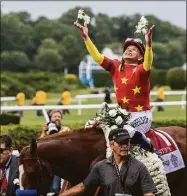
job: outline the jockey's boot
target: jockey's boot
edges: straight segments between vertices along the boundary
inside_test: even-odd
[[[144,135],[145,134],[140,133],[142,132],[136,131],[135,131],[134,135],[131,140],[131,143],[134,144],[139,144],[140,146],[141,147],[146,150],[149,151],[153,150],[152,149],[152,146],[150,142]]]

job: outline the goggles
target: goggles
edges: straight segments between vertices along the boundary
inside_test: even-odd
[[[127,41],[134,41],[138,43],[143,44],[142,40],[138,38],[134,39],[135,38],[128,38],[124,41],[126,42]]]

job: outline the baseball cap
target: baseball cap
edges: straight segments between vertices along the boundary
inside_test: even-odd
[[[108,137],[109,141],[110,141],[114,140],[115,142],[120,143],[124,141],[125,140],[130,139],[130,136],[127,130],[122,128],[117,128],[119,129],[115,129],[111,131],[110,132]]]

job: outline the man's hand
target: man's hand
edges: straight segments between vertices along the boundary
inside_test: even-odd
[[[147,32],[145,35],[146,46],[147,46],[151,47],[152,45],[152,37],[153,29],[155,25],[153,25]]]
[[[85,40],[89,37],[88,34],[88,28],[86,24],[83,26],[76,22],[74,22],[74,25],[79,31],[84,40]]]
[[[47,124],[43,124],[42,127],[42,133],[46,133],[47,129],[48,129]]]

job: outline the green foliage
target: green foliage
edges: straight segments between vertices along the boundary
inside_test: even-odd
[[[1,96],[14,96],[20,91],[25,93],[27,99],[28,98],[32,98],[38,90],[43,90],[47,92],[61,92],[64,87],[68,87],[69,90],[79,89],[80,88],[84,88],[84,87],[80,82],[78,78],[74,76],[73,80],[71,77],[65,76],[61,73],[41,72],[36,72],[24,73],[26,74],[19,73],[3,72],[1,75],[1,83],[3,84],[1,87]]]
[[[183,70],[183,69],[175,67],[176,68],[171,68],[168,72],[166,76],[166,79],[167,83],[171,88],[171,89],[175,90],[184,89],[186,86],[186,71]]]
[[[35,57],[34,61],[37,68],[38,69],[42,71],[58,71],[62,70],[62,58],[57,50],[53,49],[42,49]]]
[[[3,134],[7,134],[11,136],[14,143],[15,141],[18,143],[23,147],[23,146],[31,144],[30,143],[32,138],[38,139],[37,138],[40,136],[41,132],[41,126],[39,125],[34,125],[30,126],[22,125],[23,126],[17,125],[9,125],[7,126],[1,126],[2,135]],[[154,128],[159,127],[178,126],[186,128],[186,121],[184,120],[173,120],[171,121],[153,121],[152,126]],[[84,126],[84,123],[74,123],[68,126],[71,128],[79,128]]]
[[[153,42],[153,46],[154,58],[153,64],[155,68],[160,69],[168,69],[170,67],[169,60],[169,54],[168,50],[167,45],[159,42]]]
[[[101,71],[103,72],[94,72],[93,75],[95,87],[102,87],[108,85],[113,86],[113,83],[111,77],[109,73],[105,71]]]
[[[30,144],[32,138],[36,139],[40,136],[41,132],[41,127],[39,126],[22,126],[20,125],[16,126],[11,125],[9,126],[1,126],[2,135],[3,134],[7,134],[12,138],[13,142],[13,145],[16,141],[21,147],[23,147]]]
[[[10,70],[14,72],[15,71],[20,70],[18,71],[24,72],[28,71],[29,68],[30,70],[30,64],[31,64],[29,59],[27,55],[23,52],[19,51],[5,51],[1,53],[1,67],[2,71],[6,71]]]
[[[78,11],[80,8],[85,10],[85,13],[91,17],[91,21],[89,25],[89,34],[94,43],[99,50],[100,51],[108,46],[114,49],[115,53],[121,54],[121,45],[127,37],[134,37],[139,36],[144,40],[143,35],[135,35],[134,32],[135,28],[140,18],[140,14],[136,14],[132,16],[123,15],[115,17],[111,17],[105,14],[98,13],[97,15],[94,15],[90,7],[76,7],[69,10],[57,19],[51,20],[45,17],[41,16],[35,20],[32,20],[30,13],[24,11],[15,13],[3,14],[1,18],[1,52],[8,60],[3,59],[3,70],[12,71],[28,72],[32,70],[38,71],[38,70],[58,72],[63,70],[64,68],[68,68],[68,73],[78,73],[78,65],[88,52],[87,51],[78,30],[73,26],[73,22],[76,20]],[[167,69],[174,67],[181,66],[184,62],[186,50],[186,31],[168,22],[162,21],[152,15],[147,16],[150,25],[155,24],[153,36],[154,66],[158,69]],[[5,55],[4,53],[9,51],[10,52],[16,51],[23,52],[26,56],[20,54],[12,57]],[[19,63],[17,64],[12,63],[12,59],[14,60]],[[29,66],[27,57],[29,60],[29,64],[34,66]]]
[[[1,85],[2,83],[1,90],[1,96],[14,96],[19,92],[24,92],[26,97],[28,98],[32,97],[35,93],[35,90],[33,86],[28,84],[30,83],[28,81],[27,75],[12,73],[8,72],[5,72],[1,73]],[[26,78],[24,82],[24,84],[20,79],[21,77],[25,77]]]
[[[9,14],[8,14],[1,16],[1,51],[22,51],[28,55],[29,57],[32,56],[31,51],[32,53],[35,48],[35,46],[33,38],[33,28],[32,26],[28,24],[24,24],[21,20],[22,20],[21,17],[17,16],[19,15],[18,13],[16,17],[15,14],[16,13],[11,13]]]
[[[3,113],[1,114],[0,115],[0,125],[17,124],[20,124],[20,117],[16,115],[4,113]]]
[[[152,68],[151,71],[150,79],[150,83],[151,89],[155,87],[154,86],[158,83],[158,73],[156,69]]]
[[[162,121],[158,120],[160,121],[153,121],[152,124],[152,128],[165,127],[173,126],[177,126],[181,127],[186,128],[186,120],[160,120]]]
[[[181,67],[183,64],[185,60],[185,56],[186,56],[183,52],[183,48],[181,46],[181,42],[177,40],[172,40],[168,42],[167,47],[168,48],[169,56],[170,60],[169,58],[170,67]]]
[[[157,69],[157,84],[164,85],[166,85],[166,77],[168,70],[162,69]]]

